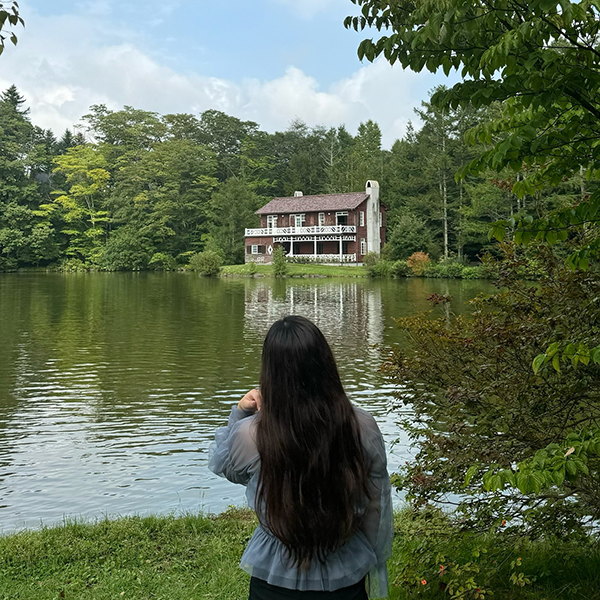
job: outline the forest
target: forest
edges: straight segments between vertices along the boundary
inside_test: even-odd
[[[254,211],[273,197],[293,195],[295,189],[307,194],[361,191],[369,178],[379,180],[388,215],[387,245],[382,256],[389,260],[405,260],[416,251],[426,252],[433,260],[475,261],[487,249],[490,224],[513,216],[526,207],[539,215],[583,197],[591,183],[576,175],[552,188],[522,200],[511,192],[514,182],[509,170],[486,172],[455,181],[456,170],[485,150],[485,145],[466,145],[464,132],[497,116],[500,107],[438,109],[427,99],[415,113],[416,126],[409,125],[405,135],[388,150],[382,148],[382,131],[372,120],[361,123],[354,137],[342,123],[337,128],[311,127],[297,119],[283,132],[267,133],[258,124],[209,109],[200,114],[159,114],[127,106],[116,112],[95,104],[74,128],[59,135],[33,124],[24,98],[14,84],[0,95],[0,270],[8,271],[26,267],[49,267],[64,270],[173,270],[187,264],[194,254],[206,249],[217,251],[225,264],[244,263],[244,228],[256,226]]]

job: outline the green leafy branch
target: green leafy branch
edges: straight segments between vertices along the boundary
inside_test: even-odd
[[[579,363],[584,365],[595,364],[600,364],[600,345],[590,349],[589,345],[582,341],[577,343],[567,342],[563,343],[555,341],[547,348],[546,352],[538,355],[534,359],[532,365],[534,373],[538,374],[546,365],[551,364],[556,372],[560,372],[560,367],[561,363],[571,363],[573,367],[577,367]]]
[[[562,444],[552,443],[536,452],[534,456],[517,464],[515,468],[503,468],[499,465],[494,465],[482,476],[482,484],[485,491],[495,491],[502,490],[508,487],[516,488],[523,494],[539,494],[544,490],[554,487],[561,487],[565,481],[573,482],[581,476],[590,474],[589,461],[600,458],[600,429],[596,429],[577,433],[570,433]],[[482,468],[478,465],[473,465],[467,472],[465,479],[465,487],[469,484],[474,475]]]
[[[8,35],[4,32],[4,28],[7,22],[12,27],[19,25],[24,26],[24,21],[20,16],[18,3],[13,1],[14,2],[0,2],[0,56],[3,52],[5,47],[5,41]],[[16,45],[18,40],[15,33],[12,31],[8,37],[13,44]]]

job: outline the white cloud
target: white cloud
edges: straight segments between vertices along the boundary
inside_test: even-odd
[[[414,118],[413,109],[424,97],[432,78],[390,67],[383,59],[361,67],[351,76],[322,91],[317,80],[294,67],[289,67],[281,77],[265,81],[250,79],[238,82],[196,74],[182,73],[161,64],[136,46],[137,37],[129,31],[110,29],[104,20],[88,13],[56,17],[43,17],[33,13],[26,15],[27,29],[16,48],[7,50],[1,58],[0,88],[4,89],[14,82],[29,102],[33,122],[58,134],[77,123],[92,104],[102,103],[115,110],[127,105],[162,113],[187,112],[198,113],[211,107],[242,118],[254,120],[268,131],[286,128],[292,119],[299,118],[311,125],[337,126],[343,123],[353,132],[360,122],[371,118],[379,123],[383,131],[385,148],[403,134],[408,120]],[[109,2],[96,2],[91,6],[95,11],[106,10]]]

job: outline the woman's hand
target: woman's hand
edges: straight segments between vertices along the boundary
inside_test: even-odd
[[[253,413],[260,410],[261,406],[262,399],[261,394],[259,389],[254,388],[247,393],[238,403],[238,408],[246,412]]]

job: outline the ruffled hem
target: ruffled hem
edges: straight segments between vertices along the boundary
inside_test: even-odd
[[[291,566],[284,546],[279,540],[259,526],[254,533],[241,559],[240,566],[248,574],[266,581],[271,585],[303,591],[332,591],[355,584],[368,574],[377,561],[377,557],[362,534],[358,532],[346,544],[327,556],[326,564],[315,560],[309,569],[301,569]]]

